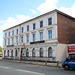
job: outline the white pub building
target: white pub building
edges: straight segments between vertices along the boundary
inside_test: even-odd
[[[67,33],[65,28],[63,27],[68,27],[64,25],[67,25],[68,25],[69,28],[69,26],[67,22],[66,24],[67,19],[72,20],[73,20],[75,24],[75,19],[75,18],[72,17],[60,11],[55,9],[55,10],[52,11],[44,14],[40,16],[36,17],[32,19],[17,25],[7,29],[2,32],[4,33],[3,40],[3,58],[6,59],[11,59],[26,60],[34,60],[47,61],[45,60],[50,61],[60,61],[64,60],[64,59],[66,56],[66,45],[70,42],[67,40],[66,42],[66,38],[68,35],[67,36],[63,34]],[[64,24],[63,23],[64,21]],[[70,27],[71,29],[71,26]]]

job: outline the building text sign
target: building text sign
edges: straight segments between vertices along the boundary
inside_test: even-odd
[[[75,53],[75,46],[68,46],[68,53]]]

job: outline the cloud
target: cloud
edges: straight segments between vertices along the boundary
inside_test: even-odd
[[[9,17],[4,21],[1,20],[0,23],[0,36],[1,34],[0,39],[0,46],[4,47],[3,46],[2,44],[3,40],[3,31],[1,31],[11,27],[21,23],[27,20],[31,19],[31,17],[27,15],[16,15],[15,19],[14,17]]]
[[[11,27],[21,23],[25,21],[30,19],[32,17],[25,15],[27,16],[23,15],[16,15],[16,17],[15,18],[11,17],[8,17],[7,20],[3,21],[1,27],[0,25],[0,30],[4,30]],[[0,20],[0,22],[1,22],[1,21]]]
[[[45,0],[45,2],[40,5],[37,9],[38,10],[39,10],[41,14],[45,13],[56,8],[57,8],[56,3],[59,1],[57,0]]]
[[[75,17],[75,9],[74,11],[75,7],[75,3],[73,3],[73,5],[69,8],[62,7],[58,8],[60,10],[65,13],[74,17]]]
[[[45,0],[45,2],[43,2],[40,6],[36,8],[39,12],[40,11],[41,14],[48,12],[52,10],[57,9],[72,16],[75,17],[75,9],[74,11],[75,7],[75,3],[73,3],[73,5],[69,8],[67,8],[63,6],[64,7],[60,6],[58,9],[57,4],[59,0]]]
[[[36,14],[36,11],[32,9],[29,10],[34,14]]]

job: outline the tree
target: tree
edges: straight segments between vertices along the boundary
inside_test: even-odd
[[[2,47],[0,45],[0,52],[2,52]]]

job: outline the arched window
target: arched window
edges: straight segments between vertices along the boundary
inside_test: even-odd
[[[43,57],[43,50],[44,49],[40,48],[40,57]]]
[[[13,57],[13,49],[11,52],[11,57]]]
[[[15,50],[15,56],[17,56],[17,50]]]
[[[52,57],[52,48],[50,46],[48,49],[48,57]]]
[[[9,56],[9,49],[8,51],[8,58]]]
[[[32,57],[35,57],[35,49],[33,47],[32,53]]]
[[[29,57],[29,50],[27,48],[26,53],[26,57]]]
[[[6,55],[6,51],[4,51],[4,58]]]

